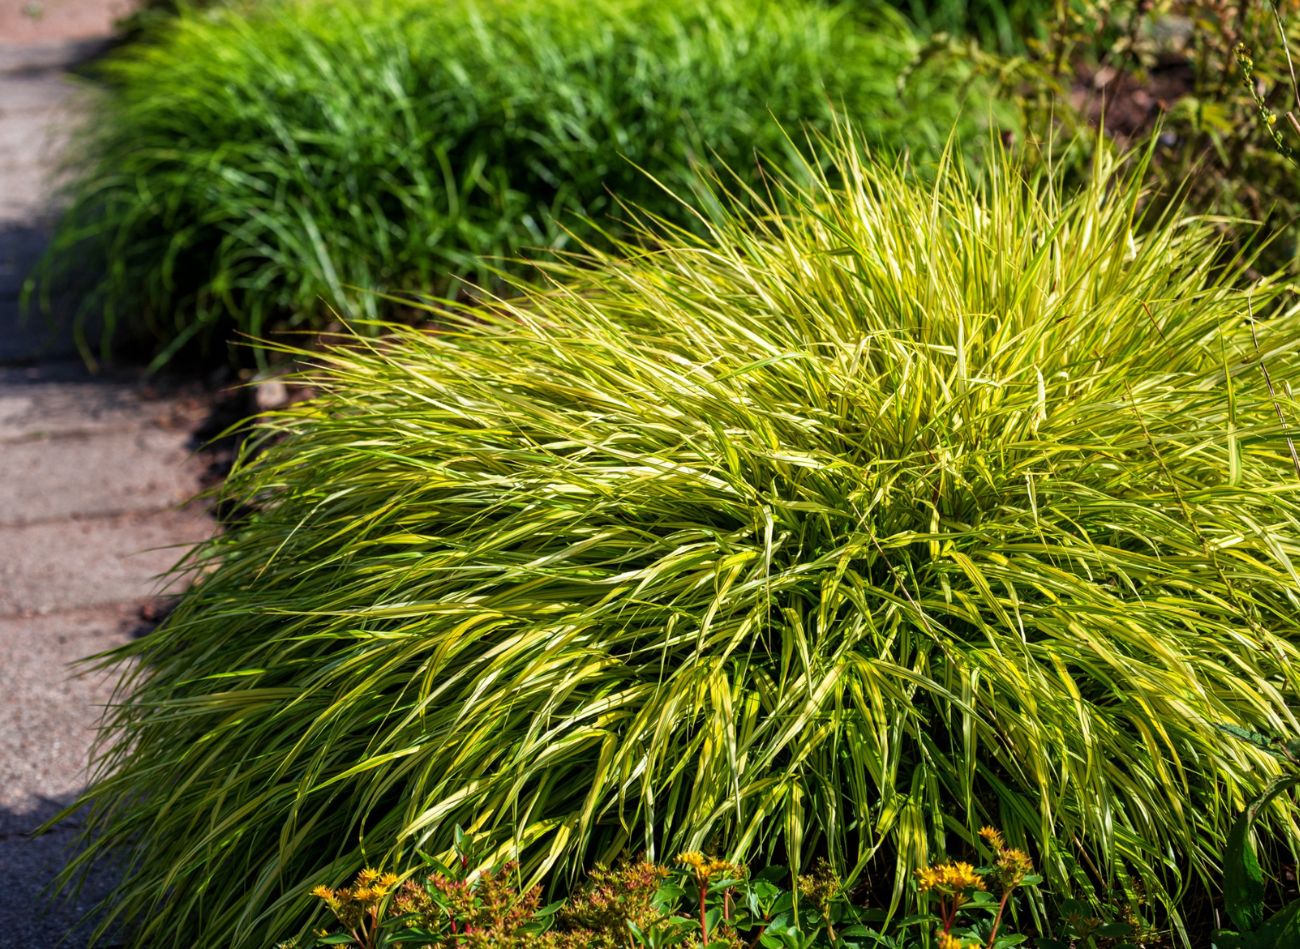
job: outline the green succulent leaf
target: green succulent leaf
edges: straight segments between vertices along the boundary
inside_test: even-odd
[[[1255,931],[1243,935],[1243,943],[1246,949],[1292,949],[1300,944],[1300,901],[1294,901],[1266,920]]]
[[[1229,832],[1224,855],[1224,895],[1225,909],[1236,927],[1247,934],[1259,931],[1264,914],[1265,876],[1259,864],[1252,836],[1253,827],[1261,810],[1280,794],[1300,784],[1300,776],[1286,775],[1277,779],[1234,820]]]

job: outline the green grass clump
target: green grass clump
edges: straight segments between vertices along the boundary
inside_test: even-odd
[[[1238,271],[1218,269],[1212,222],[1140,219],[1138,187],[1099,171],[1088,190],[1068,196],[1008,163],[981,186],[946,164],[932,186],[832,147],[843,187],[782,185],[786,217],[733,210],[704,240],[673,233],[585,268],[558,268],[556,286],[465,313],[444,313],[439,330],[392,329],[392,338],[328,351],[310,377],[319,397],[265,420],[261,448],[236,467],[225,494],[254,512],[196,553],[199,577],[166,624],[117,654],[134,661],[108,719],[98,779],[85,796],[90,857],[122,847],[127,872],[107,908],[148,946],[253,945],[301,925],[312,885],[449,846],[456,824],[519,857],[526,878],[644,851],[653,860],[696,848],[807,867],[817,854],[847,874],[885,875],[904,899],[909,872],[989,823],[1030,851],[1057,893],[1082,884],[1139,893],[1178,920],[1177,893],[1213,877],[1233,810],[1277,769],[1266,753],[1223,737],[1219,723],[1294,735],[1300,632],[1300,487],[1279,417],[1300,410],[1280,385],[1275,404],[1260,372],[1292,379],[1298,367],[1295,313],[1277,311],[1277,286],[1237,289]],[[1295,826],[1280,804],[1269,820]]]
[[[1041,37],[1058,10],[1071,7],[1070,0],[890,0],[891,5],[903,12],[924,32],[942,31],[960,36],[969,35],[988,47],[1007,54],[1022,53],[1033,40]]]
[[[918,81],[914,97],[901,97],[896,83],[917,45],[901,19],[882,7],[870,30],[812,0],[718,0],[367,0],[349,4],[298,0],[185,14],[110,58],[103,68],[109,91],[78,154],[85,156],[51,254],[47,285],[56,287],[87,271],[99,275],[85,300],[86,313],[103,314],[109,342],[124,333],[144,338],[164,360],[185,344],[209,345],[232,327],[259,336],[280,323],[320,327],[333,306],[374,316],[402,311],[377,293],[454,293],[459,280],[491,280],[489,259],[563,246],[573,228],[588,237],[615,224],[621,201],[681,219],[680,205],[662,189],[687,190],[695,163],[719,159],[756,181],[758,156],[779,157],[787,146],[786,130],[827,127],[837,113],[847,113],[889,148],[928,151],[943,140],[957,113],[958,76]]]

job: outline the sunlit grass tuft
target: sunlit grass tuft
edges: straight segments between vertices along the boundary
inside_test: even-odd
[[[302,925],[312,884],[448,847],[456,824],[520,852],[526,876],[643,850],[653,858],[708,847],[738,859],[829,857],[834,867],[877,878],[877,898],[903,898],[908,873],[988,823],[1031,852],[1056,893],[1080,886],[1139,891],[1178,920],[1178,894],[1211,878],[1232,813],[1276,768],[1264,753],[1221,737],[1217,723],[1296,734],[1300,485],[1277,414],[1298,417],[1281,381],[1295,378],[1300,332],[1272,284],[1239,290],[1242,272],[1214,270],[1214,228],[1196,220],[1140,221],[1137,186],[1099,171],[1090,190],[1064,198],[1049,179],[1026,181],[1010,159],[981,186],[947,165],[930,188],[845,146],[826,146],[846,189],[786,186],[790,217],[734,215],[703,240],[671,236],[557,275],[562,284],[473,312],[443,314],[439,332],[393,329],[390,339],[332,350],[309,376],[320,396],[265,421],[264,452],[241,463],[225,491],[257,512],[201,550],[194,563],[209,568],[161,629],[118,653],[135,660],[104,735],[114,741],[86,798],[92,855],[124,847],[129,869],[107,907],[148,945],[261,945]],[[1279,385],[1275,404],[1260,374],[1263,362]]]

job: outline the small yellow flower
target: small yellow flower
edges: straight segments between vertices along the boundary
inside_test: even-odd
[[[733,878],[742,878],[746,873],[745,867],[717,858],[707,857],[699,851],[688,851],[677,856],[676,861],[680,864],[690,867],[699,882],[704,883],[716,877]]]
[[[678,855],[676,859],[678,863],[691,867],[697,873],[702,873],[707,861],[703,854],[697,851],[689,851]]]
[[[366,868],[358,873],[356,880],[356,886],[361,888],[368,887],[376,881],[380,875],[378,871],[371,868]]]
[[[964,862],[949,863],[949,884],[955,888],[962,889],[974,889],[981,890],[985,888],[984,880],[970,863]]]
[[[938,866],[929,866],[916,871],[918,879],[918,887],[923,893],[935,888],[940,884],[940,872]]]
[[[986,885],[983,878],[970,863],[958,861],[946,862],[917,870],[918,888],[923,892],[935,889],[953,893],[969,889],[986,890]]]
[[[715,858],[710,861],[704,868],[705,875],[711,879],[717,877],[732,879],[738,879],[744,877],[746,873],[745,868],[731,862]]]
[[[1002,851],[1005,847],[1004,839],[1000,831],[990,826],[984,826],[979,832],[979,836],[985,840],[989,847],[997,851]]]
[[[1032,859],[1023,851],[1016,849],[1002,849],[999,854],[996,863],[998,871],[1004,887],[1012,887],[1017,886],[1023,881],[1024,877],[1033,871]]]

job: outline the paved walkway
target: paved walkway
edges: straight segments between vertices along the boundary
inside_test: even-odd
[[[42,248],[48,222],[51,185],[48,171],[57,158],[58,137],[76,111],[79,95],[63,69],[95,47],[94,37],[84,42],[4,43],[0,36],[0,949],[82,948],[89,928],[75,922],[112,884],[109,872],[99,872],[76,901],[45,903],[40,894],[64,862],[77,828],[70,820],[49,836],[33,840],[27,833],[62,808],[84,785],[87,754],[100,710],[111,694],[111,680],[102,674],[73,677],[69,663],[126,641],[139,632],[160,589],[156,577],[174,562],[181,548],[211,533],[212,523],[202,510],[179,506],[197,489],[200,464],[191,457],[189,439],[203,406],[153,394],[134,376],[89,376],[81,366],[66,336],[19,324],[17,299],[22,278]],[[51,14],[71,9],[73,3],[47,3]]]

